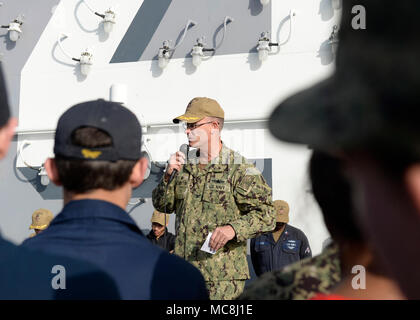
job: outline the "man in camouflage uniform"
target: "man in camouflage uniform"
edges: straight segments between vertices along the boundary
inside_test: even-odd
[[[321,254],[312,258],[307,258],[285,267],[284,269],[272,272],[267,272],[249,286],[240,297],[241,300],[303,300],[310,299],[318,293],[328,294],[333,287],[340,282],[341,278],[340,263],[337,244],[332,243],[324,249]]]
[[[189,103],[185,114],[174,119],[174,123],[185,121],[185,130],[191,147],[198,148],[200,157],[186,160],[182,151],[172,155],[164,177],[153,192],[153,204],[158,211],[169,213],[176,212],[176,228],[177,236],[175,246],[175,253],[195,265],[204,276],[211,299],[234,299],[243,291],[245,280],[250,278],[246,255],[246,240],[255,236],[259,233],[273,230],[275,225],[275,214],[271,198],[271,191],[260,172],[242,156],[228,148],[222,143],[220,135],[224,120],[224,111],[215,100],[207,98],[195,98]],[[212,235],[208,246],[217,253],[213,254],[200,250],[210,231]],[[169,179],[174,169],[179,172],[170,183]]]

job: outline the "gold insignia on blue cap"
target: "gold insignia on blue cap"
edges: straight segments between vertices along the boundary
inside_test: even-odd
[[[86,158],[95,159],[99,157],[102,153],[101,151],[94,151],[87,149],[82,149],[81,152],[85,159]]]

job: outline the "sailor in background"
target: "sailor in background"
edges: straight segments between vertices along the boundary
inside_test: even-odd
[[[162,213],[154,209],[151,220],[152,225],[152,229],[147,236],[147,237],[153,244],[157,245],[163,249],[168,251],[172,254],[174,252],[175,242],[175,236],[168,231],[167,227],[169,223],[169,219],[170,215]]]
[[[276,212],[276,226],[273,231],[263,234],[251,240],[251,256],[252,262],[256,275],[259,276],[264,273],[275,270],[279,270],[287,265],[308,257],[312,256],[311,250],[306,236],[302,231],[288,224],[289,220],[289,206],[287,202],[280,200],[275,200],[274,205]]]
[[[33,229],[35,232],[29,235],[31,236],[28,237],[32,237],[40,233],[47,228],[54,217],[51,211],[47,209],[42,209],[42,208],[34,211],[32,215],[32,223],[29,228],[29,229]]]

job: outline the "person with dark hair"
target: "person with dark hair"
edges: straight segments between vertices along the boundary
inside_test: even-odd
[[[141,157],[141,126],[133,112],[118,103],[105,101],[100,99],[77,104],[66,111],[59,119],[55,135],[54,152],[56,157],[46,160],[45,167],[51,181],[63,187],[64,208],[54,219],[47,230],[33,238],[26,240],[23,246],[53,253],[60,253],[64,255],[88,261],[104,270],[115,282],[122,299],[207,299],[208,295],[203,278],[198,270],[181,258],[171,255],[150,243],[125,210],[134,188],[141,184],[148,164],[146,159]]]
[[[97,267],[89,263],[59,255],[50,255],[16,246],[0,237],[0,300],[40,300],[63,299],[120,299],[119,294],[114,283],[110,277]],[[0,158],[4,157],[7,153],[17,122],[15,118],[11,118],[9,108],[6,89],[2,71],[2,66],[0,62]]]
[[[344,161],[319,151],[314,151],[309,163],[309,171],[313,194],[321,209],[325,224],[333,240],[321,254],[311,259],[307,259],[286,267],[282,271],[267,273],[250,285],[241,297],[241,299],[326,299],[399,299],[403,298],[394,281],[389,278],[380,266],[379,260],[366,240],[358,223],[351,196],[351,187],[344,172]],[[352,282],[355,276],[352,272],[355,266],[362,266],[363,270],[356,269],[362,272],[359,285],[362,290],[353,290]],[[363,288],[364,283],[369,283],[368,288]],[[335,295],[330,295],[331,291]]]
[[[324,290],[314,297],[307,298],[328,300],[347,299],[376,299],[387,300],[404,298],[394,280],[389,277],[374,249],[370,244],[369,238],[364,235],[357,219],[358,215],[352,202],[351,186],[345,173],[346,167],[343,160],[319,151],[314,151],[310,163],[310,175],[313,193],[324,215],[324,221],[338,249],[340,266],[340,281],[333,287]]]
[[[351,189],[350,184],[344,173],[343,161],[336,157],[334,157],[320,151],[315,150],[310,158],[309,167],[309,173],[311,184],[312,193],[321,210],[325,224],[334,242],[339,244],[347,242],[360,243],[364,243],[364,238],[355,216],[354,208],[351,197]]]
[[[162,213],[154,209],[151,220],[152,225],[152,229],[146,237],[154,244],[171,253],[175,252],[174,251],[175,245],[175,236],[168,231],[167,227],[169,223],[170,215]]]
[[[353,189],[353,202],[362,223],[383,266],[398,283],[404,295],[409,299],[420,299],[420,262],[418,244],[420,240],[420,131],[418,121],[420,109],[418,58],[420,54],[420,39],[418,35],[418,21],[420,9],[420,1],[388,1],[349,0],[343,2],[342,18],[340,30],[340,42],[337,54],[337,68],[330,78],[287,99],[279,105],[270,117],[269,126],[272,133],[283,141],[305,144],[343,157]],[[358,19],[366,19],[369,25],[364,29],[358,28]],[[360,13],[356,17],[354,11]]]

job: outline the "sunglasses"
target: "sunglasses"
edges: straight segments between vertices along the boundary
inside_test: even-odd
[[[183,122],[182,125],[184,129],[185,130],[190,129],[188,130],[192,130],[191,131],[197,128],[206,124],[212,123],[215,121],[210,121],[208,122],[207,122],[199,124],[193,123],[189,123]]]

